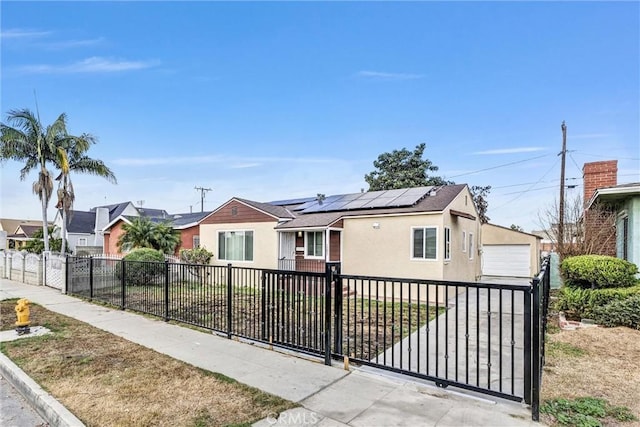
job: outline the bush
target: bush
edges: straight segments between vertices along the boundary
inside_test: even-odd
[[[132,251],[123,258],[125,265],[125,281],[127,285],[136,286],[140,286],[152,284],[157,284],[159,279],[164,275],[165,269],[165,259],[163,253],[157,250],[149,248],[140,248]],[[121,264],[118,264],[116,271],[117,276],[119,279],[122,277]]]
[[[640,296],[640,285],[626,288],[592,289],[573,288],[565,286],[560,289],[556,305],[556,309],[567,312],[568,315],[573,318],[593,318],[596,309],[604,306],[615,301],[620,301],[625,300],[633,296]]]
[[[573,257],[567,258],[561,263],[561,272],[567,286],[594,289],[606,288],[627,287],[633,286],[638,283],[635,275],[639,272],[636,265],[628,261],[612,257],[599,255],[582,255]]]
[[[198,248],[190,249],[181,249],[179,253],[181,260],[189,264],[208,264],[214,254],[202,247]]]
[[[616,300],[602,307],[595,307],[593,319],[599,324],[608,327],[625,326],[636,329],[640,329],[640,293],[623,300]]]

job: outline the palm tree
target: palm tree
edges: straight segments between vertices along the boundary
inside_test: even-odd
[[[180,241],[180,233],[172,228],[170,224],[166,223],[159,223],[154,226],[153,235],[154,247],[166,254],[173,254]]]
[[[151,220],[145,217],[137,217],[132,220],[130,224],[124,223],[122,227],[124,233],[119,238],[116,245],[122,250],[127,251],[136,248],[154,248],[153,243],[153,233],[154,225]]]
[[[117,180],[112,171],[100,160],[90,158],[86,154],[90,147],[97,142],[95,136],[88,134],[84,134],[79,137],[69,137],[63,146],[66,156],[67,163],[57,165],[61,171],[60,175],[55,179],[59,181],[59,187],[57,192],[58,198],[56,208],[60,210],[62,218],[62,227],[61,231],[62,239],[61,253],[65,253],[67,240],[66,239],[66,229],[70,211],[73,209],[73,203],[75,199],[75,195],[71,179],[70,172],[76,172],[94,175],[102,177],[106,179],[110,182],[116,184]]]
[[[170,224],[166,223],[155,223],[146,217],[137,217],[132,220],[130,224],[123,224],[122,228],[124,232],[118,239],[117,246],[125,251],[136,248],[150,248],[158,250],[166,254],[172,254],[177,246],[180,242],[180,233],[172,228]]]
[[[24,180],[33,169],[39,168],[38,178],[32,185],[33,192],[40,198],[42,210],[44,250],[49,252],[49,237],[47,215],[47,210],[53,189],[53,180],[51,174],[47,168],[47,163],[52,162],[65,167],[66,163],[66,156],[64,151],[61,147],[68,137],[66,127],[66,114],[62,114],[50,125],[45,129],[37,116],[27,109],[20,110],[9,110],[7,117],[7,124],[0,123],[0,161],[11,160],[25,162],[20,172],[20,179]]]

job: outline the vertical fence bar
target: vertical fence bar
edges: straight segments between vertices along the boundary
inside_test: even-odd
[[[533,315],[532,320],[533,326],[533,330],[532,369],[531,400],[532,414],[532,418],[535,422],[539,420],[539,408],[540,388],[541,376],[540,378],[541,359],[540,336],[541,332],[540,323],[540,282],[539,278],[535,278],[532,283],[533,287]]]
[[[324,288],[325,298],[324,305],[325,303],[324,336],[324,364],[330,366],[331,364],[331,317],[332,312],[331,303],[331,297],[333,274],[331,265],[327,264],[325,266],[325,281]]]
[[[263,341],[267,341],[266,325],[267,317],[267,294],[266,277],[267,273],[262,271],[261,280],[261,298],[260,296],[261,304],[261,338]]]
[[[122,273],[121,282],[121,309],[125,309],[125,288],[126,282],[125,277],[126,279],[126,262],[124,259],[120,261],[121,263],[121,269]]]
[[[93,257],[89,257],[89,289],[90,293],[89,296],[90,302],[93,298],[94,294],[94,266]]]
[[[167,321],[169,320],[169,262],[165,260],[164,291],[164,320]]]
[[[532,323],[531,307],[532,299],[532,292],[530,287],[528,290],[523,291],[524,317],[523,315],[524,329],[524,338],[523,336],[524,344],[524,399],[526,404],[531,404],[531,365],[532,335],[531,331]]]
[[[334,353],[341,355],[343,354],[342,348],[343,334],[343,288],[340,264],[332,264],[328,267],[330,269],[332,265],[335,270],[333,275],[334,287],[334,314],[335,318],[334,333]]]
[[[230,262],[227,266],[227,302],[226,307],[227,313],[227,335],[230,340],[232,337],[232,310],[233,306],[232,301],[232,265]]]

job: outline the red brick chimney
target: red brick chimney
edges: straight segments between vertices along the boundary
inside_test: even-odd
[[[585,163],[583,167],[583,180],[584,192],[583,203],[586,206],[596,190],[596,189],[614,186],[617,185],[617,160],[598,161],[597,162]]]

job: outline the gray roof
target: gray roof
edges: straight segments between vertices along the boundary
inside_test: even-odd
[[[293,218],[296,216],[285,207],[281,206],[276,206],[269,203],[265,203],[257,202],[245,199],[237,198],[236,199],[246,204],[256,208],[274,216],[278,218]]]
[[[72,233],[81,233],[94,234],[96,214],[95,211],[87,212],[83,211],[79,211],[73,210],[67,217],[67,232]]]
[[[124,202],[116,204],[106,205],[102,206],[94,207],[90,209],[91,212],[95,212],[97,208],[107,208],[109,211],[109,222],[110,222],[117,218],[125,209],[131,202],[127,201],[129,202]]]
[[[352,216],[372,215],[406,213],[429,212],[437,212],[444,211],[453,200],[466,186],[464,183],[457,185],[448,185],[440,187],[436,187],[435,195],[427,195],[411,206],[349,210],[329,212],[310,213],[304,214],[297,212],[293,220],[282,223],[275,228],[279,229],[287,229],[317,227],[324,227],[328,226],[342,218]]]
[[[136,207],[137,210],[141,216],[144,216],[152,218],[159,218],[168,219],[169,215],[166,210],[160,209],[156,209],[148,208]]]
[[[212,212],[210,211],[204,211],[206,212],[190,213],[185,213],[175,214],[169,215],[169,219],[174,227],[179,227],[194,223],[198,223]]]

